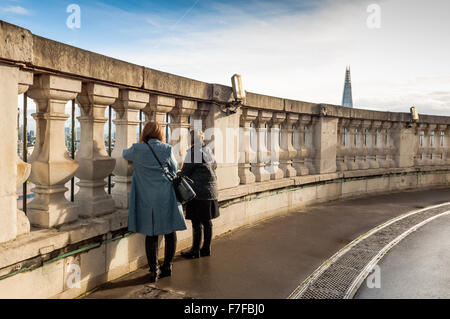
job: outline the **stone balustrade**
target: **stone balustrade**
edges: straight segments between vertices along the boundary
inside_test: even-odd
[[[225,231],[234,225],[227,216],[253,209],[255,216],[294,209],[296,205],[282,201],[271,203],[270,209],[262,206],[239,206],[252,196],[307,185],[316,185],[317,193],[298,193],[319,200],[328,198],[323,183],[356,177],[362,178],[419,172],[443,172],[447,185],[450,180],[450,117],[421,115],[418,123],[411,122],[409,113],[396,113],[344,108],[336,105],[310,103],[273,97],[247,92],[247,98],[234,115],[223,112],[226,103],[232,101],[232,91],[230,87],[202,82],[138,66],[39,37],[26,30],[0,21],[0,43],[8,43],[0,49],[0,105],[3,110],[5,124],[0,127],[3,138],[0,145],[2,182],[0,186],[0,243],[9,243],[18,238],[34,238],[34,233],[45,230],[52,234],[69,234],[67,245],[126,228],[126,217],[133,165],[122,158],[122,151],[137,142],[138,114],[142,110],[146,121],[158,121],[163,127],[170,126],[170,141],[180,165],[189,146],[188,130],[196,126],[204,130],[207,144],[212,147],[218,161],[217,171],[221,204],[238,201],[233,212],[224,213],[218,227]],[[26,92],[36,102],[36,145],[26,164],[16,156],[17,134],[17,95]],[[69,116],[65,111],[65,104],[75,98],[80,109],[81,142],[74,159],[69,156],[64,140],[64,125]],[[116,140],[111,156],[106,152],[104,140],[105,110],[110,105],[115,111]],[[17,210],[16,188],[27,179],[33,183],[35,197],[29,204],[26,213]],[[79,180],[74,203],[65,198],[66,183],[75,175]],[[110,195],[105,192],[105,178],[112,173],[114,186]],[[0,276],[2,268],[14,264],[10,261],[2,264],[0,255]],[[387,186],[381,186],[373,191],[390,190]],[[240,225],[257,218],[247,217]]]

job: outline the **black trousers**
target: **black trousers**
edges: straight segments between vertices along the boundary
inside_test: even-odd
[[[156,272],[158,268],[158,252],[160,241],[162,236],[146,236],[145,241],[145,246],[148,263],[150,271]],[[164,235],[165,245],[165,250],[163,267],[171,267],[173,259],[175,254],[176,248],[177,239],[176,232]]]
[[[203,244],[202,249],[206,251],[210,251],[211,247],[212,233],[212,223],[210,219],[206,220],[196,219],[192,219],[193,238],[193,242],[192,251],[199,251],[201,243],[202,237],[202,227],[203,229]]]

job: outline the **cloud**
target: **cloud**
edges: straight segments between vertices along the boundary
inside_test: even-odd
[[[30,13],[30,11],[20,6],[10,6],[0,9],[4,12],[17,14],[22,15],[29,15]]]

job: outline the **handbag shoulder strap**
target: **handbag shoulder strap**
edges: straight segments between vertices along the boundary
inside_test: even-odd
[[[148,142],[145,142],[145,143],[149,148],[157,161],[167,178],[171,181],[173,180],[173,178],[168,171],[166,167],[164,167],[156,154],[151,146]]]

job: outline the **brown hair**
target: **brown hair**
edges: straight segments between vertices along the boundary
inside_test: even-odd
[[[164,133],[162,128],[159,123],[155,122],[147,122],[144,127],[142,131],[141,136],[139,141],[142,142],[148,142],[149,139],[154,138],[162,142],[165,142]]]

